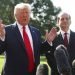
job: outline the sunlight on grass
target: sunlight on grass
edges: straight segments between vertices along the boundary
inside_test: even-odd
[[[0,73],[1,73],[4,62],[4,56],[1,56],[0,54]]]

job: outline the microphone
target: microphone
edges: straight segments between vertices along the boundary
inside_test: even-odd
[[[72,69],[73,75],[75,74],[75,58],[72,63]]]
[[[72,63],[72,67],[75,68],[75,58]]]
[[[55,52],[54,51],[54,56],[56,60],[57,66],[58,71],[60,75],[72,75],[71,70],[71,69],[69,62],[68,58],[69,60],[68,56],[69,57],[67,50],[67,48],[63,45],[59,45],[58,47],[57,45]]]
[[[36,75],[48,75],[49,71],[48,65],[46,64],[39,64],[37,68]]]

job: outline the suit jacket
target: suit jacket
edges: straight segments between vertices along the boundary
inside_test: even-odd
[[[51,49],[50,48],[50,52],[49,50],[46,54],[47,61],[51,68],[51,75],[59,75],[58,71],[57,70],[56,62],[54,56],[54,52],[57,46],[61,44],[64,44],[63,39],[61,33],[59,33],[53,42],[53,45]],[[75,58],[75,33],[71,31],[70,36],[69,43],[67,48],[69,55],[69,61],[71,66],[72,66],[72,62]]]
[[[12,25],[6,26],[5,31],[6,31],[5,40],[4,42],[0,40],[0,54],[5,51],[6,55],[6,59],[4,67],[2,73],[4,75],[29,75],[27,70],[28,62],[28,58],[26,53],[26,49],[24,45],[23,40],[21,36],[20,32],[16,24],[14,24]],[[45,41],[42,45],[41,38],[39,30],[31,26],[29,26],[33,41],[34,51],[34,56],[35,64],[36,68],[37,66],[40,62],[40,51],[41,49],[46,47],[47,49],[48,47],[47,48],[48,44],[47,46],[48,43],[46,42]]]

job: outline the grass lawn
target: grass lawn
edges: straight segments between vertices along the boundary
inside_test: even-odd
[[[0,55],[0,74],[2,69],[4,62],[4,56]]]
[[[4,63],[4,56],[0,55],[0,74]],[[41,60],[40,64],[47,64],[48,65],[46,61],[46,59],[45,56],[41,56],[40,59]],[[49,70],[51,69],[49,68]],[[49,66],[48,66],[49,67]],[[50,73],[50,72],[49,72]],[[49,74],[50,75],[50,74]]]

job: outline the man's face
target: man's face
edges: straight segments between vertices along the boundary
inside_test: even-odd
[[[67,13],[63,13],[60,17],[58,23],[61,29],[64,28],[62,29],[66,28],[69,28],[71,22],[71,18],[70,17]]]
[[[22,25],[23,25],[23,26],[28,24],[30,19],[30,13],[28,9],[19,9],[21,10],[17,10],[17,12],[16,17],[18,22]]]

